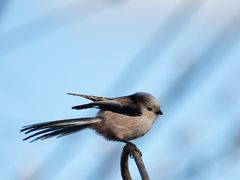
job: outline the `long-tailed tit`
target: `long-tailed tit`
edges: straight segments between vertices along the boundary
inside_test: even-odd
[[[132,140],[138,138],[142,136],[149,131],[152,126],[158,115],[162,115],[162,111],[160,109],[160,105],[158,100],[150,94],[143,92],[139,92],[134,94],[127,96],[112,98],[93,96],[80,94],[76,94],[68,93],[70,95],[79,96],[91,100],[92,102],[87,104],[79,105],[72,107],[72,109],[80,110],[90,108],[98,108],[100,109],[97,115],[94,117],[81,118],[52,121],[29,125],[22,128],[21,131],[27,134],[31,134],[23,140],[35,138],[31,141],[42,140],[53,137],[61,137],[81,130],[87,128],[93,129],[99,134],[103,136],[108,140],[119,141],[127,143]]]

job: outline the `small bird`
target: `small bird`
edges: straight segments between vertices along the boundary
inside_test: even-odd
[[[158,116],[163,114],[160,109],[160,105],[157,99],[148,93],[142,92],[138,92],[131,95],[113,98],[102,97],[87,95],[80,94],[68,93],[70,95],[79,96],[93,101],[87,104],[79,105],[72,107],[72,109],[79,110],[91,108],[99,108],[99,111],[95,117],[91,117],[71,119],[59,120],[40,123],[25,126],[20,130],[26,134],[32,134],[22,140],[34,138],[31,142],[38,140],[42,140],[53,137],[60,137],[74,133],[83,129],[88,128],[95,130],[99,134],[109,140],[123,142],[133,144],[129,141],[140,137],[147,133]]]

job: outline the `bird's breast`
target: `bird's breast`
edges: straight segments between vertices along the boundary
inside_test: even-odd
[[[128,141],[143,136],[152,126],[152,125],[156,118],[151,117],[147,116],[129,116],[122,114],[116,113],[109,111],[101,111],[99,115],[102,119],[101,125],[100,126],[105,129],[99,133],[105,136],[105,137],[109,139],[104,133],[108,132],[107,133],[109,137],[109,134],[117,139]]]

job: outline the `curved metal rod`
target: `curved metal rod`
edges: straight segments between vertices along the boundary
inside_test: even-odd
[[[128,163],[128,158],[130,154],[130,157],[134,158],[136,164],[140,174],[142,178],[142,180],[149,180],[149,176],[146,169],[141,156],[142,156],[141,151],[132,143],[127,143],[124,147],[122,151],[121,158],[121,173],[123,180],[132,180],[129,170]]]

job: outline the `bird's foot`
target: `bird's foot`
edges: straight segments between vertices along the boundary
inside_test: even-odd
[[[139,153],[141,157],[142,155],[142,154],[140,150],[138,149],[136,145],[130,142],[126,142],[126,146],[124,148],[125,151],[129,152],[131,158],[133,158],[133,151],[135,151]]]

